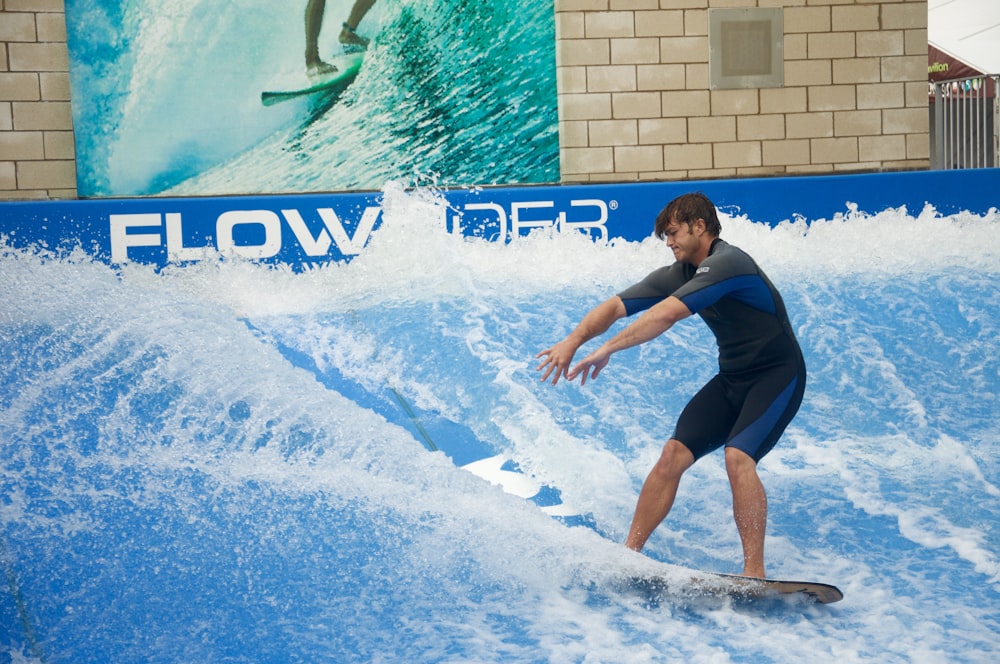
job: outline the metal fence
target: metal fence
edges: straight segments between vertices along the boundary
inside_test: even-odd
[[[1000,124],[1000,108],[996,102],[996,93],[1000,75],[992,75],[930,83],[933,103],[931,115],[931,167],[936,169],[986,168],[1000,165],[1000,138],[997,129]]]

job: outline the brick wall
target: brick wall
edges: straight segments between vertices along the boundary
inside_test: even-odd
[[[561,171],[563,181],[589,181],[706,178],[886,170],[924,169],[929,166],[929,134],[927,104],[927,0],[556,0],[560,105]],[[709,85],[708,8],[784,7],[784,87],[740,90],[711,90]]]
[[[613,181],[729,177],[928,168],[930,162],[926,83],[927,51],[927,0],[555,0],[562,180],[567,181]],[[0,0],[0,198],[75,198],[75,168],[63,0]],[[784,7],[784,88],[710,91],[708,64],[708,7]]]
[[[0,0],[0,199],[72,198],[76,196],[75,149],[72,127],[64,10],[63,0]]]

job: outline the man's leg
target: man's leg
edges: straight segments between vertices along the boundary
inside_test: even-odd
[[[764,545],[767,516],[767,501],[765,491],[757,473],[757,465],[753,458],[737,448],[727,447],[725,451],[726,466],[732,490],[734,518],[739,532],[744,554],[744,564],[743,575],[765,579],[764,556]]]
[[[376,0],[356,0],[343,27],[339,37],[340,42],[347,45],[368,46],[369,40],[360,36],[355,32],[359,26],[364,17],[374,4]]]
[[[325,0],[308,0],[305,9],[305,35],[306,41],[305,60],[307,67],[318,65],[321,61],[318,50],[318,38],[320,33],[325,7]]]
[[[660,457],[647,477],[640,493],[626,543],[627,547],[637,551],[641,550],[648,538],[669,512],[674,501],[681,476],[696,461],[690,450],[677,440],[671,439],[665,445]]]

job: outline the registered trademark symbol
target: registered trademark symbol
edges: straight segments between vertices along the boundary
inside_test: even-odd
[[[618,203],[616,200],[613,200],[609,201],[609,208],[612,210],[616,210],[618,207]]]

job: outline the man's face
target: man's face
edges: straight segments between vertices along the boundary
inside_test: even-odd
[[[700,240],[696,232],[699,227],[699,220],[689,224],[672,220],[666,228],[666,244],[673,252],[676,260],[683,262],[694,262],[700,247]]]

